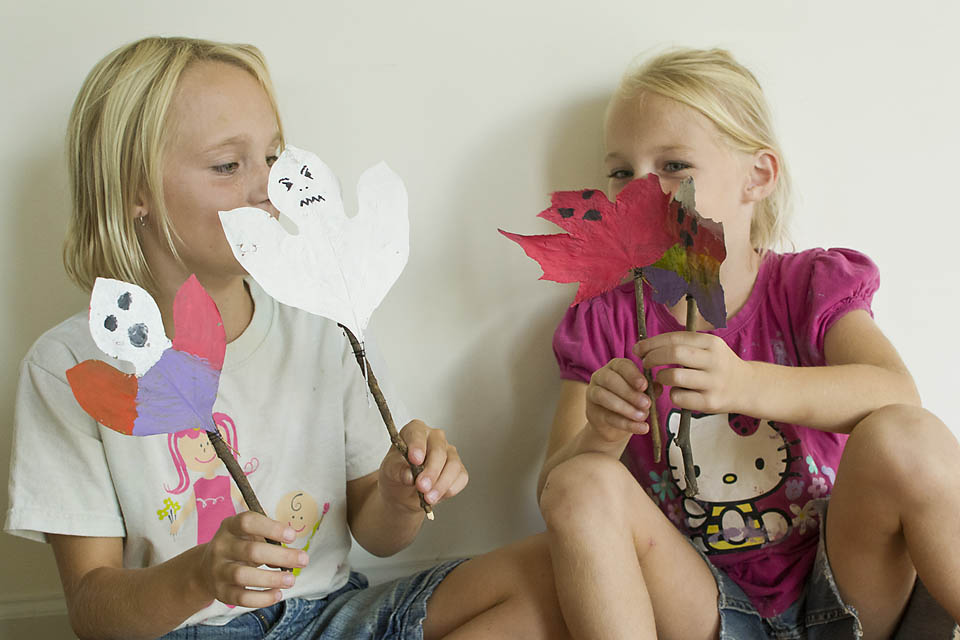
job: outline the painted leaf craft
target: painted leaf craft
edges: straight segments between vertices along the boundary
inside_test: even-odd
[[[686,293],[695,298],[705,318],[716,327],[725,327],[726,316],[718,269],[725,256],[722,225],[699,215],[694,207],[692,178],[685,181],[674,199],[662,192],[658,177],[653,173],[643,178],[631,181],[612,204],[601,192],[594,190],[557,192],[553,194],[551,207],[538,214],[563,228],[568,234],[525,236],[500,230],[503,235],[520,244],[526,253],[540,264],[544,273],[541,279],[580,283],[573,305],[619,286],[625,275],[635,269],[643,269],[643,276],[652,285],[656,302],[673,305]]]
[[[719,277],[720,267],[726,255],[722,223],[703,217],[696,211],[694,183],[689,177],[682,184],[670,206],[670,214],[667,220],[671,235],[678,239],[657,262],[644,269],[644,276],[654,289],[654,300],[669,306],[676,304],[684,295],[689,295],[696,301],[700,314],[716,328],[726,327],[726,314],[724,294]]]
[[[573,305],[619,286],[625,274],[634,268],[644,267],[657,261],[677,241],[665,223],[671,197],[660,190],[658,178],[652,174],[646,178],[630,182],[618,196],[615,203],[611,203],[601,191],[591,190],[554,192],[551,206],[538,215],[556,224],[570,233],[532,236],[525,236],[500,230],[501,234],[518,243],[528,255],[540,264],[544,272],[542,278],[559,282],[581,282]]]
[[[92,292],[89,323],[96,342],[109,356],[134,362],[136,375],[126,374],[99,360],[85,360],[67,371],[67,378],[75,397],[83,409],[101,424],[120,433],[139,436],[171,433],[189,428],[216,430],[212,417],[226,345],[224,328],[215,304],[195,277],[191,276],[176,293],[173,310],[175,335],[172,343],[164,334],[161,316],[155,302],[143,289],[122,281],[98,278]],[[143,355],[148,350],[156,351],[156,345],[167,345],[160,352]],[[140,367],[147,362],[151,363],[145,370]]]
[[[221,222],[233,252],[239,262],[271,296],[281,302],[333,320],[349,328],[361,341],[372,314],[403,270],[409,256],[409,228],[406,191],[402,180],[383,162],[362,173],[357,186],[359,209],[357,215],[349,219],[345,212],[338,180],[329,168],[313,153],[288,145],[270,170],[268,193],[270,200],[298,229],[295,235],[285,230],[280,221],[262,209],[247,207],[219,213]]]
[[[406,443],[400,438],[388,406],[366,356],[363,336],[373,313],[405,267],[409,254],[409,223],[407,215],[407,194],[402,180],[382,162],[364,172],[357,183],[358,213],[350,219],[345,213],[338,178],[315,154],[288,145],[271,168],[268,185],[268,195],[271,202],[296,228],[296,234],[290,233],[279,220],[264,210],[247,207],[219,213],[225,234],[237,260],[268,294],[280,302],[332,320],[343,328],[383,419],[393,444],[408,461],[415,478],[422,470],[422,466],[409,461]],[[421,507],[432,520],[432,509],[420,492]]]

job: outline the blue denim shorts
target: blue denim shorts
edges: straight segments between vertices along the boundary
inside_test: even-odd
[[[727,574],[710,563],[705,554],[698,549],[716,579],[719,593],[718,598],[721,625],[720,640],[854,640],[862,637],[862,627],[855,608],[843,602],[836,584],[825,546],[825,525],[828,499],[818,501],[817,508],[820,513],[820,536],[815,562],[804,592],[786,611],[772,618],[762,618],[744,592]],[[955,624],[948,614],[942,609],[917,579],[913,594],[895,636],[895,640],[934,639],[950,640],[954,638]]]
[[[371,587],[363,574],[352,572],[346,585],[323,598],[311,600],[299,598],[281,601],[270,607],[244,613],[222,626],[200,624],[182,628],[165,635],[161,640],[220,640],[224,639],[303,640],[309,639],[322,640],[423,640],[422,622],[426,617],[427,602],[436,588],[449,573],[464,560],[457,560],[444,563],[414,575]]]

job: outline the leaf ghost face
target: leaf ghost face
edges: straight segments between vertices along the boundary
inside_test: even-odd
[[[335,199],[339,201],[339,187],[336,179],[323,164],[313,161],[312,154],[294,149],[292,153],[283,155],[272,172],[269,190],[270,199],[279,210],[295,219],[298,213],[317,212]],[[293,148],[287,147],[288,152]]]

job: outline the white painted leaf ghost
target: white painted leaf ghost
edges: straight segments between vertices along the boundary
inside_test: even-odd
[[[89,318],[89,324],[92,336],[99,349],[111,357],[132,362],[137,376],[141,376],[159,360],[164,351],[173,345],[165,334],[161,313],[154,300],[146,291],[137,285],[113,279],[97,278],[91,294]]]
[[[361,341],[372,314],[405,267],[409,254],[409,228],[406,191],[402,181],[385,163],[380,163],[362,173],[358,183],[358,213],[351,218],[346,216],[337,177],[314,153],[287,146],[270,171],[268,193],[271,201],[297,228],[297,234],[288,233],[277,219],[261,209],[246,207],[219,213],[226,236],[237,259],[271,296],[281,302],[333,320],[349,328]]]

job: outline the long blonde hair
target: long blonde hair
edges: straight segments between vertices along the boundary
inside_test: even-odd
[[[765,149],[773,151],[779,159],[779,176],[773,192],[756,206],[751,224],[751,245],[758,250],[772,249],[789,241],[788,224],[791,207],[791,183],[785,159],[773,130],[770,112],[760,84],[750,71],[736,61],[728,51],[714,48],[709,50],[676,49],[665,52],[629,70],[623,78],[614,97],[628,97],[647,91],[675,100],[696,110],[712,121],[732,148],[750,154]]]
[[[164,145],[169,136],[168,111],[182,72],[198,60],[224,62],[248,71],[264,89],[281,126],[273,87],[263,54],[253,45],[220,43],[198,39],[149,37],[121,47],[104,57],[89,73],[73,105],[67,132],[68,164],[73,208],[63,252],[64,265],[70,278],[83,289],[90,290],[97,276],[121,279],[152,289],[155,284],[137,237],[132,209],[139,198],[147,198],[152,218],[164,236],[174,256],[178,256],[173,240],[175,233],[167,218],[162,186]]]

